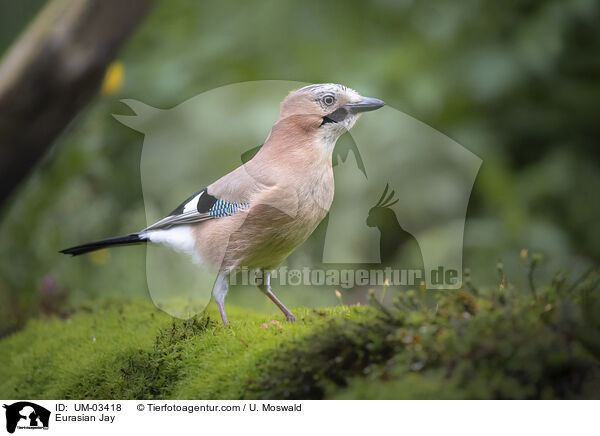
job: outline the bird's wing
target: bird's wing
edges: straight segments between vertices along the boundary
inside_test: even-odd
[[[257,192],[264,190],[266,186],[250,175],[246,167],[243,165],[221,178],[206,188],[192,195],[182,203],[166,217],[147,227],[144,231],[164,229],[179,225],[191,224],[224,217],[232,215],[239,211],[249,208],[251,200]]]
[[[190,224],[197,223],[212,219],[220,218],[232,215],[238,211],[249,208],[249,203],[241,201],[226,201],[208,193],[206,188],[191,196],[178,206],[171,214],[146,228],[144,231],[148,231],[168,228],[179,225]]]

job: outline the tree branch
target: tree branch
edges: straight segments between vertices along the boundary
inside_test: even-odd
[[[0,66],[0,206],[65,127],[84,106],[96,95],[107,66],[121,46],[149,9],[154,0],[51,0],[44,8],[10,49]]]

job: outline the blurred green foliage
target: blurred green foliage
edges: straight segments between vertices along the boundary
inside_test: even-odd
[[[27,318],[39,313],[64,315],[66,302],[115,295],[146,296],[144,248],[120,249],[75,259],[58,256],[57,250],[87,240],[127,233],[146,225],[138,170],[143,137],[113,120],[111,113],[129,113],[118,100],[131,97],[161,108],[171,107],[206,90],[235,82],[270,79],[344,83],[367,95],[381,97],[390,104],[446,134],[481,157],[484,162],[473,190],[465,233],[465,263],[479,283],[491,283],[497,278],[491,265],[502,258],[509,273],[520,269],[519,251],[524,247],[547,256],[537,275],[547,277],[560,266],[578,272],[600,260],[600,204],[597,200],[600,183],[598,103],[600,99],[600,5],[594,0],[540,0],[493,2],[478,0],[414,2],[410,0],[342,1],[291,1],[231,2],[179,0],[160,0],[120,54],[125,73],[123,85],[116,93],[100,95],[66,130],[43,162],[3,209],[0,224],[0,335],[21,327]],[[23,25],[40,2],[3,2],[3,19],[12,18]],[[16,37],[17,26],[12,24],[0,33],[0,48]]]

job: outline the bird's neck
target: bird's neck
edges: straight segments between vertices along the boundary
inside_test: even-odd
[[[336,142],[340,135],[335,131],[321,129],[322,118],[317,116],[301,115],[296,115],[279,120],[273,127],[262,149],[278,161],[291,165],[309,166],[322,166],[331,168],[332,162],[332,153]]]
[[[317,203],[322,210],[328,210],[333,199],[334,185],[332,163],[332,153],[336,138],[323,138],[319,129],[321,118],[313,119],[306,117],[296,120],[286,119],[278,121],[272,129],[266,141],[257,154],[248,164],[253,166],[258,165],[254,172],[262,174],[266,173],[277,179],[278,183],[288,184],[298,190],[297,195],[302,198],[307,204],[311,204],[308,200]]]

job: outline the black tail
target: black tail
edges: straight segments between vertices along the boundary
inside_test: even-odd
[[[136,233],[110,238],[87,243],[62,250],[59,253],[68,254],[75,256],[98,250],[111,246],[126,245],[144,243],[148,240]]]

